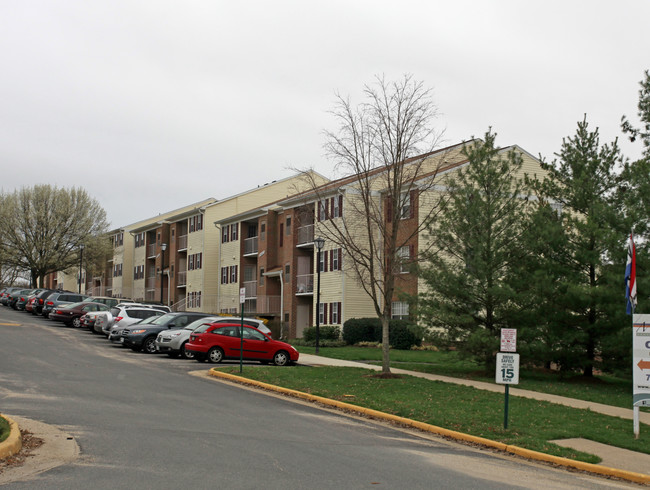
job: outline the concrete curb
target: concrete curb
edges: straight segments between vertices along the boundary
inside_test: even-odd
[[[393,422],[453,439],[485,446],[522,457],[601,475],[619,478],[625,480],[645,484],[650,483],[650,475],[612,468],[573,460],[526,449],[455,431],[370,409],[322,397],[265,383],[218,371],[213,368],[208,372],[212,376],[238,383],[257,387],[337,408],[362,414],[370,417]]]
[[[0,414],[1,417],[8,421],[10,428],[10,434],[7,439],[0,443],[0,459],[4,459],[17,453],[22,449],[22,440],[19,427],[17,423],[8,417]]]

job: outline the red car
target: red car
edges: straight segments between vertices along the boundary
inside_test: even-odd
[[[240,325],[232,323],[216,323],[201,325],[191,333],[189,340],[185,347],[186,351],[193,353],[198,362],[203,362],[207,360],[213,363],[218,363],[225,359],[240,359],[241,348]],[[297,362],[300,354],[294,347],[287,343],[275,340],[253,327],[244,325],[243,338],[243,359],[259,361],[264,364],[272,362],[279,367]]]
[[[101,303],[85,302],[81,302],[63,305],[54,309],[49,313],[49,318],[56,321],[62,321],[68,326],[72,326],[76,328],[81,327],[81,317],[89,312],[98,311],[109,311],[110,308],[106,305]]]

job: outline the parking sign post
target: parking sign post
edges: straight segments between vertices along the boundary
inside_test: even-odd
[[[497,353],[496,364],[496,384],[505,384],[504,421],[504,429],[508,428],[509,390],[511,384],[518,384],[519,378],[519,354],[516,353],[516,329],[501,329],[501,352]]]
[[[243,371],[243,342],[244,320],[244,314],[245,292],[245,288],[240,288],[240,297],[241,313],[240,336],[240,373],[244,372]]]

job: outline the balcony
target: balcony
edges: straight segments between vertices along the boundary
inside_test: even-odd
[[[156,277],[154,276],[150,277],[147,277],[146,282],[146,289],[148,290],[152,290],[156,289]]]
[[[279,314],[281,309],[281,297],[279,296],[261,296],[255,299],[246,299],[244,305],[244,314],[270,315]]]
[[[177,250],[180,251],[185,251],[187,250],[188,242],[188,236],[186,235],[181,235],[183,236],[178,236],[177,241]]]
[[[313,246],[314,234],[314,224],[302,226],[297,228],[297,247],[308,247]]]
[[[314,284],[313,280],[314,276],[313,274],[304,274],[296,276],[296,295],[308,295],[313,296]]]
[[[243,283],[244,284],[245,292],[245,298],[256,298],[257,296],[257,281],[248,281]]]
[[[256,256],[258,253],[258,237],[252,237],[244,240],[244,256]]]
[[[187,284],[187,271],[177,271],[177,287],[185,287]]]
[[[151,259],[156,257],[156,246],[155,244],[151,244],[147,246],[147,257]]]

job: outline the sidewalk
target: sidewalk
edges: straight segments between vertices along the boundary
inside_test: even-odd
[[[601,465],[639,473],[650,474],[650,455],[609,446],[584,439],[569,439],[558,441],[549,441],[563,446],[597,455],[602,459]],[[581,409],[585,409],[611,416],[632,420],[634,410],[622,408],[555,395],[510,387],[509,393],[513,396],[539,400]],[[391,373],[408,375],[432,380],[468,386],[483,390],[504,393],[504,387],[496,384],[411,371],[391,367]],[[355,367],[381,371],[381,366],[352,361],[340,360],[302,353],[298,364],[312,366],[326,366]],[[650,413],[640,412],[640,423],[650,424]],[[650,439],[650,434],[642,434],[640,436]],[[632,425],[630,421],[630,432],[632,433]]]

